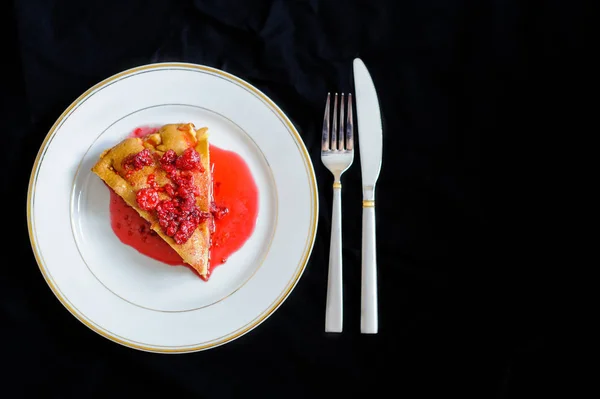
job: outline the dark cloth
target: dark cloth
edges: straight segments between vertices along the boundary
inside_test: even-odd
[[[455,396],[485,398],[543,397],[568,382],[565,363],[557,359],[565,341],[554,333],[565,315],[557,289],[568,283],[548,259],[560,262],[562,247],[533,239],[548,237],[558,216],[550,220],[545,212],[555,198],[556,158],[565,153],[545,153],[548,144],[576,129],[582,109],[577,92],[586,80],[583,61],[587,28],[585,10],[572,2],[544,1],[291,1],[64,1],[26,0],[3,4],[3,76],[2,105],[3,225],[8,238],[3,240],[3,266],[0,272],[0,309],[4,370],[0,378],[9,398],[43,392],[44,397],[129,396],[263,397],[282,398],[361,394],[410,398]],[[229,344],[204,352],[181,355],[150,354],[120,346],[94,333],[74,318],[53,295],[39,271],[29,243],[25,212],[26,192],[33,161],[43,139],[62,111],[86,89],[111,75],[134,66],[161,61],[186,61],[220,68],[252,83],[277,103],[296,125],[312,157],[319,187],[320,214],[317,239],[304,275],[283,305],[259,327]],[[380,334],[372,336],[360,335],[360,281],[361,201],[360,170],[357,161],[344,176],[344,333],[335,336],[323,332],[333,178],[319,160],[320,131],[326,92],[352,92],[352,59],[363,58],[378,90],[384,122],[384,158],[377,193]]]

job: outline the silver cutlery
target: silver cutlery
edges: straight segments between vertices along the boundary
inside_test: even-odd
[[[380,172],[382,159],[382,124],[378,98],[372,79],[365,65],[361,59],[357,58],[353,61],[353,69],[355,86],[360,159],[363,190],[363,201],[361,279],[361,333],[374,334],[378,333],[378,303],[377,280],[376,239],[375,212],[375,186]]]
[[[332,222],[330,246],[325,325],[325,332],[342,332],[343,326],[342,254],[341,180],[341,176],[351,165],[354,157],[353,130],[352,95],[348,94],[347,99],[341,94],[338,107],[338,93],[334,95],[333,114],[331,118],[330,105],[331,97],[328,92],[325,109],[322,134],[321,159],[326,168],[330,170],[334,177],[333,190]]]

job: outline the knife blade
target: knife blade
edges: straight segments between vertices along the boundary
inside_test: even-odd
[[[375,186],[380,172],[382,160],[382,123],[378,97],[373,81],[364,63],[359,57],[353,61],[353,68],[357,115],[358,136],[363,192],[362,248],[361,261],[361,332],[367,334],[374,334],[378,332],[377,274],[375,212]]]
[[[380,172],[382,157],[382,124],[378,98],[376,90],[371,77],[362,59],[356,58],[353,63],[354,67],[354,76],[356,99],[357,117],[359,137],[361,169],[363,186],[364,200],[374,200],[374,194],[375,184],[378,178]]]

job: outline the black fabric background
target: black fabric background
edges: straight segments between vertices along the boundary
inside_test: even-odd
[[[28,0],[2,3],[2,34],[3,218],[10,240],[2,240],[4,257],[0,271],[0,314],[5,369],[0,376],[3,397],[21,397],[38,392],[46,397],[128,396],[263,397],[272,398],[365,395],[422,398],[455,396],[483,398],[548,397],[570,383],[569,364],[559,359],[570,351],[566,338],[556,333],[564,318],[569,275],[548,261],[561,262],[565,249],[549,239],[561,217],[553,206],[568,180],[559,166],[569,151],[546,152],[549,143],[566,145],[585,111],[578,93],[588,80],[583,65],[588,13],[575,2],[499,0],[459,1],[412,0],[396,1],[107,1],[99,2]],[[257,329],[226,345],[205,352],[182,355],[147,354],[117,345],[94,333],[70,315],[49,290],[32,255],[26,225],[25,198],[33,160],[52,123],[71,102],[93,84],[127,68],[158,61],[187,61],[220,68],[252,83],[279,104],[297,126],[312,156],[319,186],[320,213],[317,239],[305,273],[285,303]],[[351,63],[357,55],[365,61],[378,88],[384,122],[384,160],[377,193],[380,331],[375,337],[359,334],[361,199],[359,158],[344,176],[344,251],[345,329],[342,335],[328,335],[323,332],[331,201],[331,176],[319,160],[319,136],[326,91],[352,91]]]

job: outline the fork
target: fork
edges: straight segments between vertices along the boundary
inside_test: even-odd
[[[321,148],[321,159],[325,167],[332,173],[334,178],[333,189],[332,221],[328,277],[325,328],[325,332],[342,332],[343,324],[342,256],[342,247],[341,186],[341,176],[352,164],[354,156],[354,150],[352,100],[350,92],[347,97],[347,118],[344,125],[344,118],[345,96],[342,92],[339,107],[339,126],[338,122],[338,93],[334,94],[333,115],[330,124],[330,93],[328,93],[325,108],[325,112],[323,124]]]

